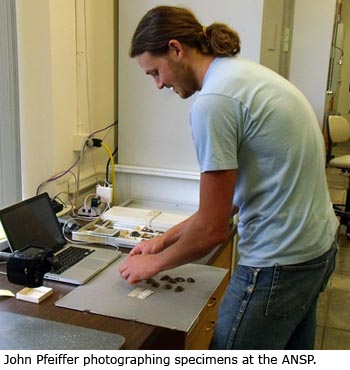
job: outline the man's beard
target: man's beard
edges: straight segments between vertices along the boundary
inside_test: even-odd
[[[191,96],[200,89],[199,84],[195,76],[194,70],[192,66],[188,64],[182,63],[176,63],[172,61],[169,61],[169,67],[171,68],[172,72],[176,77],[176,86],[173,86],[174,91],[182,98],[185,99]]]

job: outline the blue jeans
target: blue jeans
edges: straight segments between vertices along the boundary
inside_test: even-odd
[[[232,277],[219,309],[219,316],[211,346],[212,349],[243,349],[248,350],[257,349],[274,350],[289,349],[293,350],[302,349],[313,349],[314,345],[316,326],[316,316],[317,300],[320,292],[324,290],[329,278],[335,267],[335,258],[338,244],[334,242],[328,252],[317,258],[300,264],[259,268],[239,265]]]

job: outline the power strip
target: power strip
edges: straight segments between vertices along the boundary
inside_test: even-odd
[[[102,202],[96,207],[89,207],[81,206],[79,209],[77,214],[80,216],[89,217],[96,217],[101,215],[106,208],[106,203]]]

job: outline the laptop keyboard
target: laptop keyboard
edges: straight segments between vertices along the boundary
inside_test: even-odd
[[[62,252],[56,255],[57,261],[60,267],[59,268],[52,271],[56,274],[60,274],[67,270],[69,268],[89,255],[94,252],[94,249],[89,249],[77,247],[73,246],[75,247],[69,247],[67,248]]]

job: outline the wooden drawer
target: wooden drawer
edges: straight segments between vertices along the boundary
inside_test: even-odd
[[[200,349],[208,349],[214,332],[215,325],[217,320],[218,312],[218,308],[223,296],[227,285],[229,280],[229,273],[228,271],[225,277],[220,284],[201,312],[196,323],[190,331],[186,336],[185,343],[185,349],[197,350]]]

